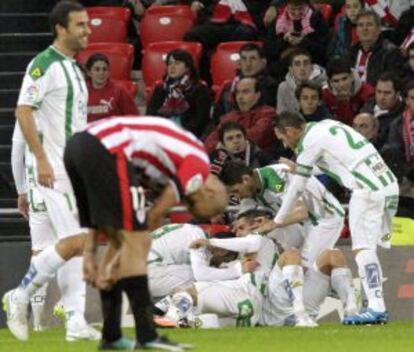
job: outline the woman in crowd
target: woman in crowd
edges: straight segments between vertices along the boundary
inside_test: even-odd
[[[88,104],[88,122],[93,121],[111,116],[134,115],[140,114],[139,113],[133,97],[122,87],[110,79],[110,66],[108,58],[105,55],[97,53],[92,55],[86,62],[87,83],[89,95]]]
[[[156,85],[152,96],[147,107],[147,115],[163,116],[170,119],[200,137],[209,120],[212,95],[209,87],[201,82],[191,54],[184,50],[180,49],[176,49],[168,53],[166,60],[167,67],[167,71],[162,81]]]

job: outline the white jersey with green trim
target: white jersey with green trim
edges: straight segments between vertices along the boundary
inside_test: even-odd
[[[372,144],[364,137],[352,128],[338,121],[327,119],[317,123],[311,123],[307,124],[304,136],[299,142],[296,149],[298,167],[296,172],[299,176],[309,177],[314,166],[318,166],[321,171],[335,179],[339,183],[352,190],[364,188],[376,191],[396,182],[396,178],[387,166],[378,152]],[[359,170],[361,167],[370,169],[371,174],[363,173]]]
[[[170,265],[174,264],[178,265],[183,264],[190,264],[190,244],[197,239],[206,239],[207,237],[204,231],[200,227],[190,224],[169,224],[161,227],[151,233],[152,241],[150,252],[148,258],[148,264],[155,264]]]
[[[36,161],[34,155],[30,151],[25,140],[19,125],[16,121],[12,139],[13,144],[18,143],[24,144],[24,165],[21,166],[24,168],[24,177],[26,185],[27,195],[28,200],[29,204],[29,210],[32,212],[42,212],[46,211],[46,205],[42,196],[37,187],[37,175],[35,171],[35,167]]]
[[[76,132],[84,128],[87,121],[87,111],[88,93],[86,84],[82,73],[75,60],[64,55],[55,48],[51,46],[37,55],[29,64],[24,77],[18,100],[17,106],[30,106],[34,108],[34,116],[45,151],[57,177],[66,175],[63,163],[63,153],[67,140]]]
[[[257,203],[270,208],[276,212],[280,209],[284,196],[294,176],[288,172],[288,166],[281,164],[276,164],[260,168],[255,170],[262,184],[262,189],[260,194],[256,195],[255,200]],[[337,216],[344,217],[345,211],[334,195],[328,191],[325,187],[317,178],[312,176],[307,183],[301,199],[305,204],[308,209],[311,223],[316,223],[316,221]]]

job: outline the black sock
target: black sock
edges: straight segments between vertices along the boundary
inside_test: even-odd
[[[100,290],[101,303],[102,305],[103,321],[102,340],[106,342],[112,342],[117,340],[122,336],[121,327],[121,319],[122,297],[122,290],[118,282],[112,289],[108,291]]]
[[[147,275],[143,275],[139,276],[130,277],[119,280],[119,283],[127,295],[129,300],[135,321],[136,335],[138,342],[142,345],[158,337],[153,320],[152,304],[149,293]]]

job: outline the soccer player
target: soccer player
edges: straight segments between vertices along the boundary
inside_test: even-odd
[[[279,227],[290,227],[289,232],[294,232],[299,226],[291,228],[291,225],[305,222],[304,230],[305,234],[302,254],[304,266],[310,267],[318,256],[323,250],[333,248],[340,235],[343,225],[345,211],[339,202],[316,178],[312,177],[307,184],[301,198],[297,203],[294,210],[290,212],[289,216]],[[240,163],[232,162],[227,164],[220,175],[229,192],[237,195],[241,198],[253,200],[259,204],[278,211],[292,178],[287,166],[283,164],[272,165],[253,170]]]
[[[84,274],[87,281],[100,289],[104,321],[102,349],[114,349],[123,338],[120,325],[122,298],[122,290],[127,294],[135,320],[137,347],[175,351],[181,351],[184,346],[176,344],[157,335],[152,319],[152,305],[148,288],[147,275],[147,259],[151,241],[150,229],[155,229],[171,207],[183,200],[194,216],[204,219],[209,219],[224,212],[227,204],[227,196],[224,187],[217,177],[209,173],[209,159],[203,144],[189,132],[183,130],[173,122],[163,118],[131,116],[133,117],[116,117],[100,120],[88,125],[86,130],[73,136],[67,145],[64,158],[66,168],[73,186],[79,210],[81,226],[91,229],[84,250]],[[143,178],[166,186],[151,208],[147,217],[145,194],[143,188]],[[110,246],[99,273],[97,269],[96,250],[98,232],[104,232],[109,238]]]
[[[298,198],[304,191],[310,179],[312,171],[316,165],[323,172],[333,177],[339,183],[352,190],[352,194],[349,205],[349,220],[352,239],[352,247],[354,252],[360,278],[368,299],[368,308],[353,316],[349,316],[344,319],[344,324],[366,324],[385,323],[389,320],[384,301],[382,283],[382,271],[376,250],[377,243],[390,247],[391,219],[395,215],[398,204],[399,188],[396,178],[371,143],[353,129],[337,121],[325,120],[318,123],[307,123],[299,113],[284,112],[274,122],[275,135],[297,153],[297,161],[296,172],[288,189],[281,208],[274,220],[274,224],[281,224],[294,207]]]
[[[198,226],[190,224],[167,224],[151,233],[152,242],[148,258],[148,269],[149,289],[154,302],[170,294],[179,287],[187,286],[195,281],[205,281],[234,279],[240,277],[242,274],[241,262],[237,260],[237,253],[232,253],[228,251],[221,252],[205,250],[199,251],[190,249],[190,244],[197,239],[207,239],[206,233]],[[223,268],[213,267],[209,265],[212,262],[224,261],[222,262],[234,261],[233,265]],[[219,233],[219,238],[230,237],[231,233]]]
[[[29,64],[24,77],[16,109],[16,116],[25,140],[33,155],[34,172],[38,184],[37,188],[44,201],[48,219],[59,240],[57,244],[47,247],[33,259],[29,269],[18,288],[5,294],[3,299],[7,314],[8,327],[15,337],[21,340],[28,340],[27,307],[31,296],[52,277],[65,262],[81,253],[84,235],[77,218],[77,211],[72,188],[63,164],[63,152],[66,142],[74,132],[84,127],[86,123],[87,89],[81,69],[77,66],[74,55],[86,46],[90,32],[88,15],[84,7],[77,2],[69,1],[61,1],[53,8],[49,15],[50,24],[55,38],[53,44],[34,58]],[[66,330],[66,340],[71,341],[81,339],[100,339],[100,333],[86,324],[84,299],[85,285],[82,279],[82,261],[79,257],[65,265],[66,275],[62,275],[61,288],[65,301],[67,319]]]

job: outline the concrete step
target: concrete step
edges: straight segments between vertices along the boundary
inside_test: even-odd
[[[13,51],[9,52],[3,51],[5,52],[0,52],[0,72],[5,72],[9,71],[18,72],[25,72],[28,64],[35,57],[39,51],[22,51],[17,52]],[[42,50],[46,48],[42,48]]]
[[[59,0],[0,0],[0,13],[28,13],[41,12],[48,13]]]
[[[32,32],[50,32],[50,27],[48,21],[48,13],[0,13],[0,31],[1,33]]]
[[[11,145],[11,143],[14,127],[14,121],[13,124],[7,125],[0,125],[0,145]]]
[[[24,74],[23,70],[22,72],[0,72],[0,89],[20,89],[22,82]]]
[[[4,89],[0,89],[0,107],[5,108],[12,108],[16,107],[19,91],[19,89],[10,89],[2,88]]]
[[[0,145],[0,162],[10,162],[11,158],[11,144],[7,144],[9,145]]]
[[[51,33],[0,33],[0,51],[38,51],[43,50],[49,46],[53,42],[53,37]]]
[[[14,114],[15,108],[1,108],[0,106],[0,126],[7,125],[14,125],[15,121],[15,116]]]

